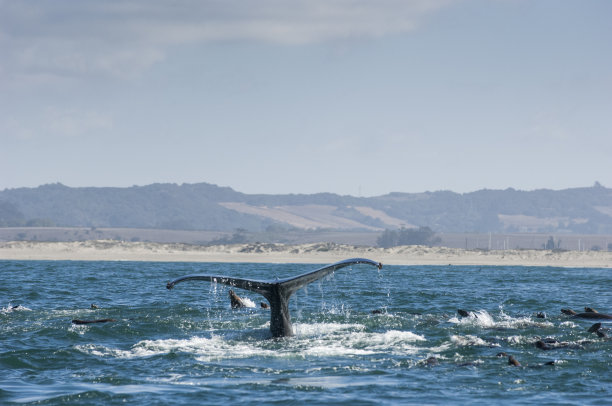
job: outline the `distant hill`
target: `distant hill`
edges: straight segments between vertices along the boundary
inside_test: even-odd
[[[312,194],[267,195],[243,194],[230,188],[204,183],[194,184],[156,184],[123,188],[73,188],[58,184],[45,185],[35,188],[6,189],[0,192],[0,227],[45,226],[74,227],[109,227],[228,231],[239,229],[254,231],[286,229],[316,229],[378,231],[402,227],[427,226],[438,232],[482,232],[505,233],[512,232],[612,234],[612,190],[597,184],[592,187],[558,190],[483,190],[462,194],[446,191],[415,193],[395,193],[374,197],[342,196],[330,193]]]

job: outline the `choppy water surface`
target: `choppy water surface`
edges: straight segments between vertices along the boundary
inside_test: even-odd
[[[257,307],[264,297],[237,289],[236,293],[250,300],[254,307],[235,310],[230,309],[227,286],[202,282],[186,282],[169,291],[164,287],[167,281],[190,273],[210,273],[258,279],[293,276],[318,268],[314,265],[0,261],[1,283],[0,292],[0,404],[26,403],[47,404],[215,404],[238,401],[242,404],[434,404],[438,403],[605,404],[612,398],[612,342],[586,331],[596,321],[573,319],[560,313],[563,306],[581,310],[585,305],[612,314],[612,275],[609,270],[518,267],[386,266],[380,271],[362,264],[343,269],[295,294],[290,304],[296,337],[271,340],[269,330],[269,311]],[[71,319],[97,319],[112,318],[114,322],[84,325],[71,324]],[[533,344],[544,337],[558,341],[549,351],[540,350]],[[514,356],[523,366],[509,366],[507,357],[496,356],[500,351]],[[474,311],[469,317],[459,317],[457,308]],[[546,312],[546,319],[536,317],[537,312]],[[612,323],[604,321],[603,326],[612,330]]]

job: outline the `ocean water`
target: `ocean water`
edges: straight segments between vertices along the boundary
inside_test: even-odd
[[[299,264],[253,264],[41,261],[0,261],[0,404],[166,405],[217,404],[345,404],[349,405],[410,404],[608,404],[612,398],[612,341],[586,331],[596,321],[575,319],[561,314],[559,309],[591,307],[612,314],[612,273],[605,269],[573,269],[538,267],[386,266],[381,270],[361,264],[345,268],[299,291],[292,298],[290,306],[295,337],[270,339],[268,310],[258,307],[263,297],[236,288],[236,293],[249,301],[250,308],[230,309],[228,286],[200,281],[185,282],[168,291],[165,282],[186,274],[205,273],[267,280],[303,274],[319,266]],[[113,318],[112,322],[76,326],[71,320]],[[536,348],[535,341],[554,338],[549,351]],[[501,352],[514,356],[522,366],[511,366]],[[472,311],[468,317],[459,317],[457,308]],[[603,321],[603,326],[612,337],[612,323]],[[546,319],[535,316],[544,311]]]

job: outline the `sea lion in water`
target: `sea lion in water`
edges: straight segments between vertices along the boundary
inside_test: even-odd
[[[588,329],[589,334],[597,331],[601,328],[602,324],[603,323],[599,322],[594,324]]]
[[[229,294],[231,306],[233,309],[246,307],[244,303],[240,297],[234,293],[234,291],[230,289]]]
[[[607,334],[603,331],[601,322],[600,322],[593,324],[588,330],[589,333],[595,333],[601,338],[607,338]]]
[[[260,302],[260,304],[261,308],[268,309],[269,307],[269,305],[264,302]]]
[[[363,258],[352,258],[329,265],[308,273],[289,278],[264,281],[213,275],[189,275],[181,277],[167,283],[167,289],[172,289],[176,284],[190,280],[199,280],[224,284],[255,292],[262,295],[267,299],[270,306],[270,330],[273,337],[285,337],[293,335],[289,309],[289,302],[291,295],[301,288],[330,274],[339,269],[356,264],[366,264],[381,269],[382,263]]]
[[[584,307],[585,312],[596,313],[598,313],[598,311],[590,307]]]
[[[567,315],[570,315],[577,318],[594,319],[612,319],[612,315],[605,314],[594,311],[588,311],[580,313],[575,312],[571,309],[561,309],[561,312]],[[592,308],[588,308],[588,309],[593,310]]]
[[[586,340],[582,340],[580,344],[571,342],[561,342],[557,340],[550,338],[540,340],[536,341],[535,346],[542,350],[551,350],[564,348],[577,349],[584,349],[583,344],[587,344],[593,342]]]
[[[513,356],[511,355],[509,356],[504,352],[496,354],[499,357],[503,357],[508,356],[508,364],[513,366],[520,367],[523,365]],[[552,360],[554,361],[549,361],[542,364],[531,365],[527,365],[527,367],[532,368],[538,368],[542,366],[554,366],[556,361]]]
[[[73,319],[72,322],[74,324],[80,325],[84,324],[103,323],[110,322],[114,322],[117,320],[113,319],[105,319],[87,320]]]
[[[472,311],[467,311],[463,309],[458,309],[457,312],[461,317],[471,317],[477,319],[479,319],[479,313],[476,313]]]
[[[511,355],[509,356],[508,357],[508,364],[514,366],[521,366],[521,365],[518,360],[517,360]]]
[[[548,344],[550,343],[547,343],[542,340],[538,340],[535,344],[536,347],[542,350],[551,350],[554,348]]]

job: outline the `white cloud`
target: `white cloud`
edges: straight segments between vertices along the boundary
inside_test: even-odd
[[[0,0],[0,50],[5,57],[0,64],[0,70],[14,74],[44,74],[67,75],[98,74],[120,76],[136,74],[164,58],[169,47],[180,44],[235,40],[249,40],[294,45],[344,38],[374,37],[407,32],[416,28],[423,17],[449,4],[452,0],[292,0],[261,0],[257,1],[225,0],[182,1],[136,0],[94,2],[74,0],[38,1],[18,2],[7,0]]]

